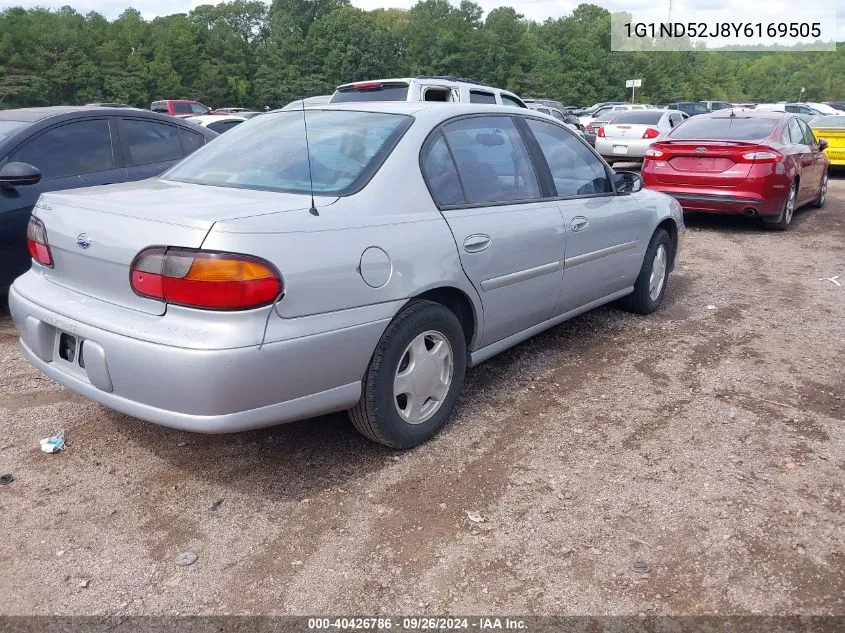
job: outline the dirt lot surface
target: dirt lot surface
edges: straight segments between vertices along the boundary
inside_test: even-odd
[[[690,230],[662,310],[646,319],[606,307],[557,327],[471,370],[453,422],[440,437],[413,452],[395,453],[360,439],[342,414],[237,436],[200,436],[161,428],[109,411],[54,384],[22,360],[8,315],[0,319],[0,474],[12,472],[16,481],[0,489],[0,614],[377,614],[633,614],[647,609],[659,614],[845,614],[845,177],[838,175],[824,210],[800,212],[790,233],[772,233],[743,218],[688,217]],[[64,428],[69,445],[58,455],[41,454],[38,440]],[[190,567],[175,564],[184,551],[199,556]]]

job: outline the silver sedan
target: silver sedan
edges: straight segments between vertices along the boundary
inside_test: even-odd
[[[40,198],[27,231],[32,269],[14,282],[8,299],[26,358],[54,380],[113,409],[166,426],[211,433],[245,430],[347,409],[356,428],[371,439],[396,448],[410,448],[434,436],[446,423],[461,390],[467,368],[576,315],[611,301],[642,315],[655,311],[663,299],[685,230],[680,205],[663,194],[644,190],[636,173],[614,173],[592,148],[561,123],[524,109],[479,104],[371,103],[320,106],[251,118],[154,180],[46,194]]]
[[[644,109],[619,113],[612,121],[605,124],[597,131],[594,147],[611,166],[614,161],[642,161],[649,147],[655,142],[663,139],[676,127],[682,124],[689,116],[681,111],[674,110]]]

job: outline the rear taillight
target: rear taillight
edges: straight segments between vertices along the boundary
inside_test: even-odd
[[[136,256],[130,271],[131,286],[136,293],[143,296],[185,306],[205,309],[226,310],[250,309],[270,304],[283,294],[284,288],[281,276],[272,264],[256,257],[237,254],[176,248],[154,247],[143,251]]]
[[[763,163],[774,163],[782,161],[784,157],[778,152],[771,150],[766,150],[762,151],[756,151],[746,152],[741,155],[741,159],[746,162]]]
[[[596,129],[596,136],[598,137],[605,138],[604,128],[603,127],[599,127],[597,128]]]
[[[650,158],[659,158],[664,156],[664,152],[657,149],[650,148],[645,151],[645,157]]]
[[[645,132],[642,137],[644,139],[650,139],[657,138],[659,135],[659,131],[656,129],[652,128],[648,128]]]
[[[32,258],[44,266],[53,267],[53,262],[50,248],[47,239],[46,230],[42,221],[31,215],[27,228],[27,240],[28,250]]]
[[[377,81],[363,81],[353,83],[354,89],[360,90],[377,89],[381,87],[381,82]]]

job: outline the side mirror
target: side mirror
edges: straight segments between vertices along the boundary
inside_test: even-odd
[[[643,189],[643,182],[641,176],[637,172],[621,171],[614,174],[614,181],[617,193],[635,193]]]
[[[828,148],[828,142],[825,138],[822,138],[818,139],[818,146],[820,151],[823,151]]]
[[[18,162],[8,162],[0,170],[0,188],[12,188],[20,186],[33,185],[38,183],[41,178],[41,173],[39,169],[30,164]]]

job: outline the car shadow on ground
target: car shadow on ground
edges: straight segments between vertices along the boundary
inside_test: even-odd
[[[625,314],[612,307],[604,307],[548,330],[508,350],[479,366],[468,370],[464,390],[445,432],[426,444],[406,452],[397,451],[369,441],[358,434],[344,412],[253,431],[223,435],[204,435],[165,428],[99,406],[101,422],[90,426],[93,442],[105,432],[111,439],[101,441],[135,445],[138,451],[150,452],[168,464],[159,471],[182,480],[198,479],[210,483],[225,483],[228,492],[257,497],[271,495],[278,499],[301,500],[330,489],[346,489],[370,479],[381,471],[407,459],[414,459],[415,453],[450,452],[455,441],[450,431],[461,432],[462,422],[456,427],[455,420],[473,417],[473,403],[481,392],[510,394],[523,372],[523,357],[552,354],[564,345],[577,358],[590,356],[594,344],[603,341],[611,332],[610,324]],[[114,452],[114,447],[104,446],[103,451]]]

